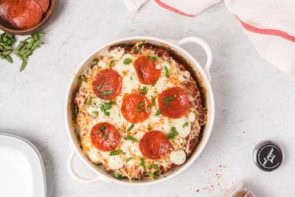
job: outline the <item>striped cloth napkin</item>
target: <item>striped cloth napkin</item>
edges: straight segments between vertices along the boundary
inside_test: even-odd
[[[224,2],[229,11],[233,13],[244,29],[249,39],[253,44],[261,56],[281,70],[295,77],[295,0],[224,0]],[[221,1],[219,0],[154,0],[159,6],[181,15],[191,17],[196,16],[211,6]],[[135,12],[149,0],[125,0],[126,5],[128,5],[129,10]]]

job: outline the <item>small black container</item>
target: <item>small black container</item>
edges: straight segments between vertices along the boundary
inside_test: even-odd
[[[270,141],[264,141],[260,143],[255,147],[253,154],[254,161],[258,167],[262,170],[270,172],[276,169],[280,166],[283,161],[284,157],[283,152],[281,148],[277,143]]]

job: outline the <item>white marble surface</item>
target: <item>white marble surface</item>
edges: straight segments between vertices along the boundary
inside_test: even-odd
[[[0,60],[0,132],[6,132],[20,135],[29,139],[35,144],[41,152],[45,163],[48,185],[48,193],[49,197],[140,196],[179,196],[183,197],[204,196],[213,197],[221,195],[222,190],[237,181],[242,180],[257,193],[257,197],[275,197],[290,196],[295,186],[294,178],[295,174],[294,168],[295,164],[294,152],[295,148],[295,82],[287,76],[279,72],[260,57],[248,41],[236,19],[221,4],[211,8],[206,12],[195,18],[181,17],[160,8],[152,3],[143,8],[138,14],[129,14],[119,0],[99,0],[77,1],[61,0],[58,14],[55,19],[46,30],[46,44],[33,55],[26,70],[22,73],[18,72],[18,61],[11,66]],[[66,169],[66,161],[70,151],[69,141],[65,130],[63,112],[66,89],[73,72],[83,59],[101,44],[116,38],[131,35],[145,35],[176,39],[196,35],[204,38],[211,45],[214,55],[214,61],[212,69],[212,84],[216,101],[216,120],[212,137],[207,147],[200,158],[186,171],[172,180],[153,186],[133,188],[101,182],[93,184],[80,184],[70,178]],[[251,155],[255,144],[264,139],[273,139],[279,142],[284,146],[286,153],[286,160],[279,169],[271,173],[262,172],[253,164]],[[93,176],[80,162],[76,160],[78,169],[84,172],[89,177]],[[193,46],[189,46],[188,50],[201,59],[204,57]]]

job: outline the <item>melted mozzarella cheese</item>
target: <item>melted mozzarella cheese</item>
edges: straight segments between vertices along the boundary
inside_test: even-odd
[[[98,150],[97,149],[93,147],[92,149],[91,147],[89,152],[88,150],[88,156],[91,161],[96,164],[100,163],[101,161],[100,155]]]
[[[110,51],[109,54],[112,58],[114,60],[119,60],[124,54],[124,49],[122,49],[118,47],[119,48],[116,48]]]
[[[117,156],[110,156],[108,159],[109,168],[113,170],[116,170],[122,168],[124,166],[124,162],[123,161],[119,155],[115,155]]]
[[[190,123],[187,117],[180,117],[182,118],[174,119],[171,123],[171,125],[176,128],[177,131],[180,137],[181,136],[182,138],[186,138],[189,134],[191,130],[191,121]]]
[[[130,141],[124,141],[124,142],[121,147],[121,149],[125,154],[125,156],[129,158],[130,157],[133,155],[142,156],[142,155],[139,149],[138,143],[137,143]]]
[[[186,154],[184,150],[178,150],[176,151],[172,151],[170,154],[170,158],[171,162],[177,165],[180,165],[184,163],[186,159]]]

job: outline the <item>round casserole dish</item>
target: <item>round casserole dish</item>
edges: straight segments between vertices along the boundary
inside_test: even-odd
[[[78,181],[83,182],[94,182],[100,180],[128,185],[144,185],[157,183],[172,178],[186,169],[197,159],[205,147],[209,139],[212,130],[214,119],[214,100],[210,82],[210,76],[209,71],[212,61],[212,56],[210,48],[206,42],[199,38],[195,37],[190,37],[177,41],[169,41],[157,38],[149,37],[129,37],[105,44],[100,47],[85,60],[82,63],[74,74],[69,86],[66,98],[65,115],[67,131],[74,150],[70,155],[68,162],[68,169],[71,176]],[[87,69],[88,69],[91,62],[96,55],[103,50],[112,46],[123,45],[128,45],[137,43],[139,42],[143,42],[151,44],[155,46],[164,47],[179,58],[181,58],[184,66],[191,74],[201,87],[205,107],[207,110],[207,123],[202,129],[201,137],[197,146],[189,158],[184,164],[172,171],[166,173],[160,177],[154,180],[142,180],[130,182],[127,180],[119,180],[115,178],[108,173],[100,166],[93,164],[84,153],[81,148],[80,142],[75,132],[73,113],[73,102],[79,83],[79,76]],[[193,43],[201,46],[207,54],[207,62],[203,68],[188,52],[180,46],[188,43]],[[92,179],[87,179],[80,176],[74,171],[72,162],[75,155],[79,156],[85,165],[89,167],[96,175],[96,177]]]

